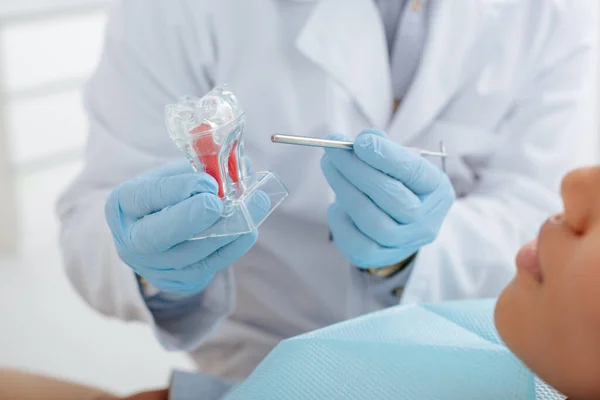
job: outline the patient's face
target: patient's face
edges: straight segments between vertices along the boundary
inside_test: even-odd
[[[506,287],[497,304],[495,320],[498,331],[509,348],[534,372],[552,386],[575,399],[600,398],[600,167],[575,170],[563,180],[562,193],[564,204],[564,213],[550,219],[541,229],[538,240],[526,245],[517,256],[517,274],[513,281]]]

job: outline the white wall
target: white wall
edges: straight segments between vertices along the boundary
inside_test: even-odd
[[[1,105],[4,103],[3,96],[2,82],[0,80],[0,252],[14,252],[17,248],[17,242],[15,232],[18,226],[16,216],[16,203],[14,173],[9,157],[10,151],[8,136],[4,114],[4,109]],[[2,60],[0,54],[0,72],[2,68],[1,62]]]

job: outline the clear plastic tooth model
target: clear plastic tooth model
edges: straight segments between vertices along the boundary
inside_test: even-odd
[[[288,195],[287,189],[278,177],[270,171],[250,173],[243,143],[244,113],[235,94],[225,88],[216,88],[201,98],[185,97],[178,104],[166,106],[166,122],[171,138],[188,159],[195,171],[210,174],[217,182],[219,187],[218,194],[224,204],[224,210],[219,222],[193,239],[238,235],[254,231]]]

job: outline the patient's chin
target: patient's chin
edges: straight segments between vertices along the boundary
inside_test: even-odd
[[[580,368],[581,364],[575,368],[573,359],[561,359],[560,355],[565,352],[557,352],[557,348],[551,349],[547,346],[548,338],[544,336],[535,336],[544,331],[540,326],[540,320],[532,320],[533,306],[529,291],[523,289],[523,281],[517,279],[509,283],[499,297],[496,306],[494,315],[495,325],[502,340],[509,350],[517,357],[534,373],[554,388],[574,399],[600,399],[600,381],[597,377],[600,372],[596,372],[588,375],[580,371],[591,368]]]

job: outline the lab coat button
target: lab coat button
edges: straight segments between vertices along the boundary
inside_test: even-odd
[[[392,292],[392,295],[396,297],[401,297],[403,293],[404,289],[404,287],[397,287],[399,288],[395,288]]]

